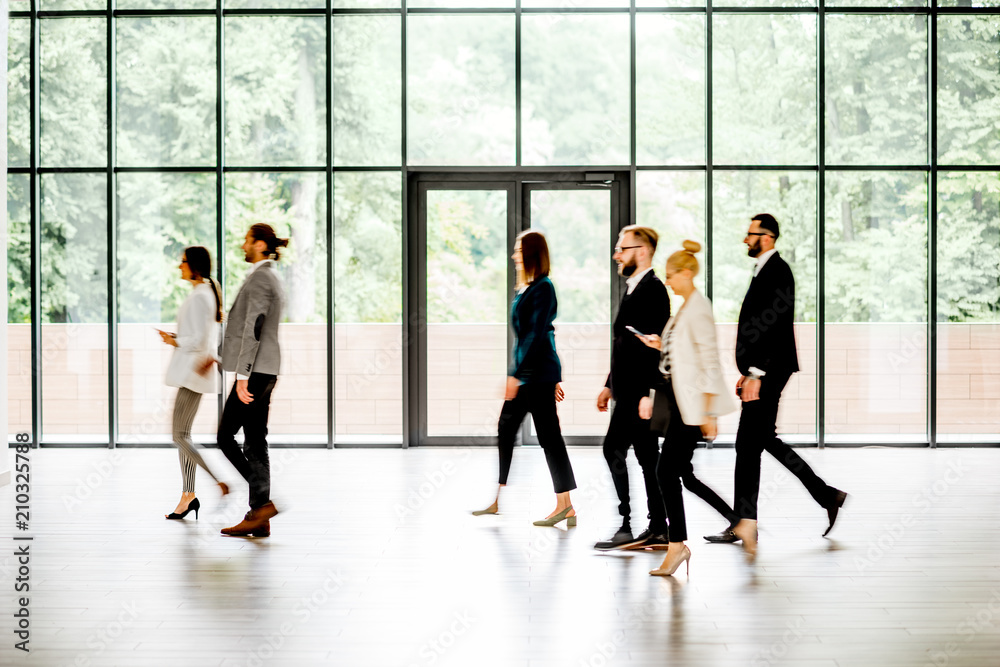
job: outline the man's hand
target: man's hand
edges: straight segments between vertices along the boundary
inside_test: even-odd
[[[513,400],[517,395],[521,383],[516,377],[508,377],[507,380],[504,399],[507,401]]]
[[[759,395],[761,384],[761,380],[747,377],[742,381],[742,390],[740,395],[742,402],[749,402],[757,400],[761,397]]]
[[[647,420],[651,419],[653,411],[653,401],[647,395],[641,398],[638,409],[640,419]]]
[[[565,397],[565,393],[562,388],[560,383],[555,384],[555,402],[559,402],[563,401]]]
[[[608,410],[609,402],[612,397],[612,392],[608,387],[603,388],[598,397],[596,402],[597,408],[599,412],[607,412]]]
[[[238,379],[236,382],[237,395],[240,401],[246,404],[250,404],[253,400],[253,395],[248,390],[248,380],[244,380]]]

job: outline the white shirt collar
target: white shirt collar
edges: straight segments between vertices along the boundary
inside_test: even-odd
[[[640,272],[635,273],[626,279],[627,287],[627,294],[631,294],[637,285],[648,272],[652,270],[651,266]]]
[[[258,267],[263,265],[267,263],[273,264],[275,260],[269,259],[265,259],[258,262],[251,264],[251,268],[249,272],[248,271],[248,276],[254,272]]]
[[[762,268],[769,258],[777,252],[775,248],[772,249],[763,253],[756,258],[756,263],[754,271],[755,278],[759,273]]]

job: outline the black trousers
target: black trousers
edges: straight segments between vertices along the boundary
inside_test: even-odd
[[[498,424],[499,472],[499,484],[506,484],[512,461],[517,432],[528,412],[532,415],[540,445],[544,451],[555,493],[567,492],[576,488],[575,478],[562,435],[555,404],[555,383],[529,383],[521,385],[515,398],[504,402]]]
[[[665,435],[665,440],[659,456],[656,472],[665,507],[668,524],[668,538],[670,542],[681,542],[688,539],[682,491],[681,485],[702,499],[722,515],[733,525],[739,520],[736,513],[718,494],[694,475],[692,462],[693,454],[702,436],[700,427],[685,424],[681,418],[672,385],[668,382],[667,391],[670,410],[670,418]]]
[[[735,485],[736,510],[740,518],[756,520],[760,480],[761,457],[764,451],[768,452],[797,477],[817,503],[825,507],[834,501],[837,490],[824,482],[796,452],[776,436],[776,421],[781,393],[790,378],[788,374],[768,374],[762,379],[759,400],[743,403],[735,446],[736,452]]]
[[[629,480],[627,468],[627,453],[630,445],[634,447],[635,454],[643,473],[647,500],[649,527],[654,534],[666,533],[666,516],[656,476],[657,459],[659,455],[658,435],[650,430],[650,422],[639,418],[638,407],[641,396],[618,399],[613,409],[603,447],[604,456],[608,464],[619,501],[619,513],[623,518],[623,525],[630,525],[631,514]]]
[[[253,372],[249,377],[247,390],[253,395],[252,403],[244,404],[238,397],[235,383],[226,401],[218,430],[218,446],[249,485],[249,506],[253,510],[269,502],[270,482],[269,455],[266,437],[268,432],[267,426],[271,394],[276,384],[277,376]],[[242,427],[244,432],[244,442],[242,450],[234,438]]]

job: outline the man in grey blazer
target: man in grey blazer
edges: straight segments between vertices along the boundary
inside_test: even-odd
[[[242,249],[251,269],[239,291],[227,318],[222,353],[223,370],[236,373],[236,380],[226,402],[218,430],[218,446],[249,484],[249,511],[238,525],[221,530],[224,535],[266,537],[270,535],[269,519],[278,513],[270,499],[270,476],[268,447],[266,438],[270,398],[280,370],[280,349],[278,339],[278,328],[284,306],[284,291],[273,264],[280,259],[280,248],[287,246],[289,240],[278,238],[269,224],[257,223],[247,233]],[[244,443],[241,449],[234,437],[242,426],[244,433]]]

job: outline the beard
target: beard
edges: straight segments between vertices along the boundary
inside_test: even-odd
[[[638,267],[634,261],[632,262],[622,264],[619,270],[620,274],[625,277],[629,277],[633,275]]]
[[[758,257],[761,253],[759,242],[749,246],[748,247],[747,253],[749,257],[754,258]]]

